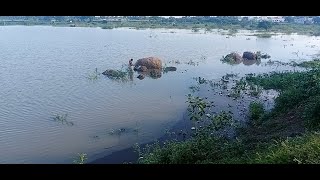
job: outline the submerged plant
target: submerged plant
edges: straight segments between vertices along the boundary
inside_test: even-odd
[[[67,113],[65,114],[61,114],[63,115],[58,114],[53,117],[53,120],[59,122],[63,124],[65,124],[69,126],[73,126],[75,124],[71,121],[68,121],[67,118],[68,114]]]
[[[97,80],[99,77],[100,73],[98,73],[97,67],[94,72],[90,74],[87,75],[87,79],[92,80]]]
[[[193,93],[197,91],[200,91],[200,87],[195,85],[190,86],[189,88],[191,91]]]

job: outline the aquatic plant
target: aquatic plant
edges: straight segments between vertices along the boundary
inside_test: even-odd
[[[261,119],[264,114],[265,110],[264,111],[264,106],[263,104],[259,102],[254,101],[250,103],[249,108],[249,117],[251,121],[249,121],[255,125],[259,123]]]
[[[195,93],[196,91],[200,91],[200,87],[195,85],[193,85],[188,88],[190,89],[192,93]]]
[[[67,113],[65,114],[58,114],[53,117],[53,120],[59,122],[63,124],[65,124],[69,126],[73,126],[75,124],[71,121],[68,121],[67,118],[68,114]]]
[[[78,153],[78,154],[77,158],[72,162],[75,164],[84,164],[87,159],[87,154],[85,153]]]

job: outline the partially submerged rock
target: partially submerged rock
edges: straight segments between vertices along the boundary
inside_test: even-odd
[[[157,69],[153,69],[149,71],[149,76],[154,79],[160,78],[162,75],[162,74],[161,70]]]
[[[141,80],[145,78],[146,77],[142,74],[140,74],[137,78]]]
[[[229,54],[221,59],[221,61],[222,61],[229,64],[239,64],[241,63],[243,59],[238,53],[233,52]]]
[[[230,58],[234,60],[234,61],[238,61],[241,62],[242,61],[242,57],[237,53],[234,52],[229,54],[225,57],[227,58]]]
[[[271,56],[267,54],[262,54],[261,57],[262,59],[266,59],[271,58]]]
[[[141,72],[145,72],[149,69],[145,66],[138,66],[133,68],[135,69],[133,70]]]
[[[175,67],[167,67],[163,70],[167,72],[168,71],[176,71],[178,69]]]
[[[257,54],[252,52],[247,51],[245,52],[244,52],[242,57],[243,59],[252,60],[257,60]]]
[[[140,67],[144,66],[148,69],[161,69],[162,67],[162,62],[159,58],[155,57],[146,57],[148,58],[144,58],[137,60],[137,62],[135,64],[135,69],[139,67],[140,65]]]

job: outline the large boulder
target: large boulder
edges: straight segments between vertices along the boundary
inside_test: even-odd
[[[232,64],[240,64],[242,61],[243,60],[241,56],[237,53],[233,52],[234,53],[231,53],[222,58],[221,61],[225,63]]]
[[[148,69],[161,69],[162,67],[162,62],[159,58],[153,57],[146,57],[148,58],[144,58],[137,60],[137,62],[135,64],[135,69],[139,67],[140,66],[144,66]]]
[[[245,52],[244,52],[242,57],[243,59],[252,60],[257,60],[257,54],[252,52],[247,51]]]
[[[242,61],[242,57],[237,53],[234,52],[229,54],[224,58],[232,59],[237,62],[241,62]]]
[[[141,72],[145,72],[149,69],[145,66],[138,66],[134,67],[134,70],[137,71]]]

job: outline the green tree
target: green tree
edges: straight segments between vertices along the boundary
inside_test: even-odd
[[[272,26],[272,22],[268,21],[262,21],[258,23],[258,28],[262,28],[266,30],[270,29]]]
[[[286,16],[285,19],[285,21],[289,23],[293,23],[294,22],[294,18],[291,16]]]
[[[318,16],[316,17],[314,17],[313,20],[315,24],[320,24],[320,17]]]

